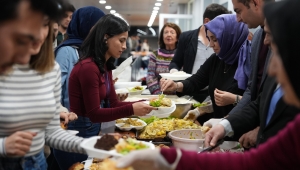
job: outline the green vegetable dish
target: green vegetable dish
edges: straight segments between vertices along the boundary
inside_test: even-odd
[[[143,87],[141,86],[136,86],[129,90],[130,92],[134,92],[143,90]]]
[[[171,119],[176,118],[171,116],[164,118],[159,118],[155,116],[152,116],[148,118],[141,118],[142,121],[143,119],[144,123],[145,121],[147,125],[155,121],[165,119]]]
[[[201,107],[206,106],[210,103],[203,102],[205,103],[195,103],[194,102],[193,107],[197,108],[195,107]]]

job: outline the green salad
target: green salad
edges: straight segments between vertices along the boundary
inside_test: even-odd
[[[162,103],[162,99],[166,96],[162,94],[160,95],[158,95],[158,99],[156,99],[150,100],[149,105],[155,107],[160,107],[162,105],[161,101]]]

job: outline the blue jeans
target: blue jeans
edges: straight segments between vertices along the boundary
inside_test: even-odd
[[[89,118],[79,116],[78,119],[68,124],[68,130],[76,130],[80,132],[76,135],[81,137],[88,138],[93,136],[97,136],[99,133],[101,125],[100,123],[92,123]],[[56,159],[61,170],[68,170],[71,166],[77,162],[81,162],[87,159],[89,157],[88,156],[83,154],[73,153],[63,151],[55,149],[53,149],[53,152],[54,156]]]
[[[21,158],[0,158],[0,170],[47,170],[47,165],[43,150],[42,151],[35,155],[27,157]]]

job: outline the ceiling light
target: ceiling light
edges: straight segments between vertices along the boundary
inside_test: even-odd
[[[147,25],[149,27],[151,27],[156,17],[156,13],[154,14],[153,12],[152,14]]]
[[[111,15],[112,14],[116,13],[116,10],[110,10]]]
[[[159,10],[159,7],[153,7],[153,10]]]
[[[104,0],[100,0],[99,3],[101,4],[105,4],[107,2]]]
[[[105,9],[111,9],[111,6],[105,6]]]
[[[159,1],[164,1],[162,0],[156,0]]]
[[[159,12],[157,11],[156,12],[155,10],[151,12],[157,14]]]
[[[152,32],[153,36],[156,36],[156,34],[155,30],[151,27],[149,27],[149,30]]]
[[[161,3],[155,3],[155,6],[161,6]]]

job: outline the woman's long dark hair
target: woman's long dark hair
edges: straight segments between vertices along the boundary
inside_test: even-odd
[[[87,58],[91,57],[98,67],[101,73],[105,73],[104,65],[106,64],[107,70],[111,70],[115,68],[114,65],[114,58],[111,57],[106,63],[105,55],[108,49],[108,47],[106,43],[107,39],[108,39],[116,35],[129,31],[129,27],[125,20],[110,14],[106,14],[108,15],[103,16],[95,25],[83,43],[81,47],[81,55],[79,61],[81,61]],[[105,39],[105,35],[109,36],[107,37],[109,38]]]

